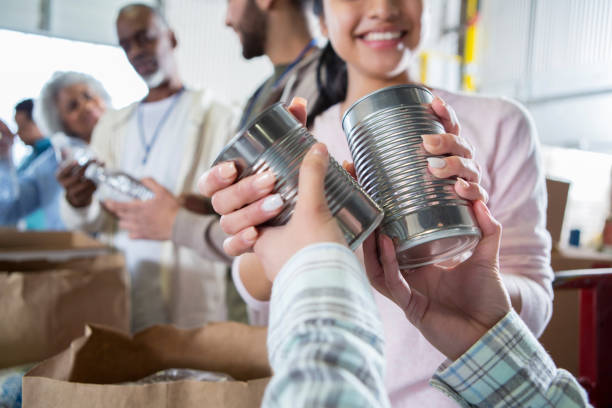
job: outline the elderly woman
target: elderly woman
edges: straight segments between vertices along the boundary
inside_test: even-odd
[[[3,136],[1,140],[3,146],[0,150],[0,178],[3,184],[0,195],[0,225],[14,225],[20,220],[38,209],[42,209],[45,216],[45,229],[64,229],[59,213],[59,199],[62,189],[56,178],[59,162],[53,149],[48,149],[34,160],[23,173],[17,173],[12,162],[10,154],[10,146],[13,136],[3,123],[0,127]],[[67,136],[80,139],[88,143],[96,124],[110,102],[110,97],[99,81],[86,74],[74,72],[56,72],[44,86],[35,107],[35,115],[39,121],[46,135],[51,135],[51,143]]]

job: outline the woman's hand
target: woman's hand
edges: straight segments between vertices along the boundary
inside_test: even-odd
[[[129,235],[130,239],[142,239],[163,241],[171,239],[174,225],[180,206],[179,199],[168,190],[152,178],[146,178],[141,180],[142,184],[150,190],[154,194],[153,198],[146,200],[134,200],[122,202],[107,199],[104,203],[107,209],[115,215],[119,220],[119,228],[127,231]]]
[[[325,144],[317,143],[311,147],[300,166],[297,203],[291,218],[285,226],[263,228],[254,246],[254,250],[262,265],[269,280],[272,282],[282,267],[293,255],[306,246],[317,243],[328,242],[339,243],[346,246],[346,241],[340,227],[330,212],[325,195],[324,181],[330,159]]]
[[[270,171],[250,176],[236,182],[237,170],[233,162],[225,162],[217,165],[201,176],[198,185],[200,193],[211,199],[214,210],[221,215],[220,224],[225,233],[230,235],[224,243],[224,251],[231,256],[236,256],[251,250],[258,236],[258,230],[254,227],[269,220],[281,213],[283,201],[279,194],[270,195],[274,187],[275,181],[275,175]],[[301,122],[306,123],[306,101],[301,98],[294,98],[289,107],[290,112]]]
[[[365,240],[363,247],[366,271],[372,284],[377,290],[397,304],[404,312],[409,321],[417,327],[430,343],[449,358],[454,360],[463,354],[510,310],[510,299],[502,283],[499,271],[499,251],[501,235],[501,225],[492,217],[483,201],[477,201],[474,205],[474,212],[481,229],[483,236],[470,259],[450,271],[434,266],[427,266],[416,270],[400,272],[393,243],[389,237],[379,234],[378,239],[372,235]]]
[[[432,112],[436,115],[444,127],[446,133],[440,134],[422,135],[424,150],[431,154],[438,156],[447,155],[447,157],[432,157],[428,159],[428,169],[436,178],[448,178],[456,176],[455,190],[460,197],[470,201],[478,201],[488,202],[488,194],[479,184],[481,177],[481,170],[474,158],[474,149],[460,134],[460,127],[454,110],[439,97],[435,97],[431,105]]]

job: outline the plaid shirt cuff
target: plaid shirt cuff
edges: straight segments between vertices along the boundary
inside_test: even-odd
[[[498,407],[505,406],[554,406],[583,407],[588,404],[585,392],[570,374],[563,370],[557,370],[553,361],[514,310],[512,310],[455,362],[447,360],[439,367],[431,381],[431,385],[448,395],[465,407],[474,406]]]

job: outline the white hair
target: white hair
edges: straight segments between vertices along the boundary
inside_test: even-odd
[[[47,136],[60,132],[68,133],[62,122],[57,105],[57,99],[60,91],[69,86],[77,84],[85,84],[89,86],[96,95],[103,99],[106,104],[110,106],[110,96],[100,82],[88,74],[70,71],[57,71],[52,76],[50,80],[43,86],[40,96],[35,104],[34,115],[36,122]]]

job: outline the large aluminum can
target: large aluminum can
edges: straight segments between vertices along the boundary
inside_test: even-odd
[[[273,191],[280,194],[284,201],[282,212],[265,224],[271,226],[283,225],[288,222],[294,210],[297,198],[299,169],[304,156],[316,140],[287,109],[283,103],[277,103],[263,112],[233,138],[217,157],[214,164],[226,161],[232,161],[236,164],[239,179],[258,173],[270,170],[276,175],[276,183]],[[355,181],[334,159],[331,158],[325,179],[325,193],[330,210],[344,234],[351,249],[357,248],[363,241],[379,224],[383,217],[382,210],[363,190]]]
[[[343,129],[347,137],[359,182],[366,192],[383,208],[385,216],[381,224],[382,232],[390,236],[395,244],[398,262],[403,270],[430,264],[451,267],[467,259],[479,241],[481,233],[473,214],[470,203],[458,197],[454,189],[455,179],[438,179],[429,172],[427,158],[432,156],[423,149],[421,135],[446,133],[429,106],[433,100],[431,92],[422,86],[410,85],[401,85],[381,89],[358,100],[347,110],[342,120]]]

